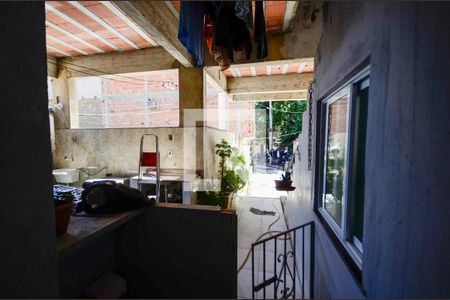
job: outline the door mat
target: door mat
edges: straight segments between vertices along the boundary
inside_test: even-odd
[[[269,215],[273,216],[275,215],[275,211],[270,211],[262,210],[252,207],[248,210],[254,214],[259,215]]]

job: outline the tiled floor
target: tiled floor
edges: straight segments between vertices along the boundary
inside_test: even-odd
[[[267,174],[257,173],[251,175],[250,196],[238,197],[235,201],[235,206],[238,217],[238,267],[243,267],[238,274],[238,298],[252,298],[252,258],[249,254],[247,261],[244,263],[245,258],[251,250],[251,244],[255,242],[261,235],[269,230],[269,226],[274,223],[270,229],[274,231],[284,231],[287,229],[285,220],[282,211],[280,197],[287,194],[284,192],[279,192],[275,190],[273,180],[279,178],[279,171]],[[274,241],[266,243],[266,260],[265,262],[266,280],[274,275]],[[255,284],[261,283],[264,279],[263,268],[264,261],[262,256],[263,250],[261,245],[255,252],[254,260],[255,264]],[[263,210],[276,212],[275,216],[267,215],[259,215],[253,214],[249,209],[252,207]],[[284,251],[285,244],[284,240],[277,240],[277,258],[280,251]],[[273,284],[266,288],[266,298],[273,298]],[[291,248],[289,241],[286,241],[286,249],[288,252]],[[263,298],[262,291],[255,295],[255,298]],[[276,261],[277,273],[282,263]],[[262,239],[270,236],[266,234]]]

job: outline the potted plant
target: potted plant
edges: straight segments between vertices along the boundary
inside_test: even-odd
[[[225,193],[234,193],[240,190],[245,184],[236,171],[232,170],[225,170],[221,181],[222,191]]]
[[[245,164],[245,157],[235,148],[231,147],[226,140],[222,139],[221,142],[215,145],[216,149],[215,153],[219,156],[219,169],[218,171],[220,180],[220,189],[217,185],[214,189],[212,185],[207,186],[206,191],[198,191],[196,196],[199,204],[210,205],[217,205],[224,209],[231,208],[232,195],[242,189],[247,183],[249,174]]]
[[[198,204],[204,205],[208,205],[219,206],[223,209],[229,208],[228,207],[228,199],[227,199],[222,191],[198,191],[197,194],[197,198]]]
[[[234,194],[243,188],[246,184],[248,180],[249,174],[246,164],[244,155],[239,152],[238,148],[230,146],[226,140],[222,139],[220,144],[216,144],[216,154],[218,154],[220,158],[219,166],[220,168],[221,190],[226,198],[228,204],[228,208],[231,208],[232,198],[233,194]]]
[[[288,191],[295,190],[295,187],[292,187],[291,172],[287,171],[281,176],[281,180],[275,180],[275,187],[277,190],[281,190]]]
[[[219,157],[220,158],[219,165],[219,170],[221,180],[223,178],[226,167],[225,165],[227,161],[231,156],[232,152],[232,148],[228,143],[226,140],[222,139],[221,141],[222,142],[215,145],[216,149],[216,153]]]
[[[70,193],[62,193],[54,196],[55,214],[55,227],[57,235],[65,233],[67,230],[73,208],[73,204],[74,196]]]

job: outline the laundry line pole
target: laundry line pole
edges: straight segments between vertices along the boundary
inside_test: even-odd
[[[269,104],[269,154],[273,147],[273,130],[272,126],[273,124],[272,107],[272,102],[270,99]]]

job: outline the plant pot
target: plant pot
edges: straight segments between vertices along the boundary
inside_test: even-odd
[[[227,192],[229,193],[225,193],[225,195],[227,198],[227,208],[225,209],[232,209],[233,199],[233,193],[231,192]]]
[[[55,207],[55,225],[56,233],[57,235],[65,233],[67,229],[72,211],[73,207],[73,203],[71,201],[70,203],[66,203]]]
[[[292,180],[287,181],[281,180],[275,180],[275,188],[278,190],[289,190],[292,186]]]

